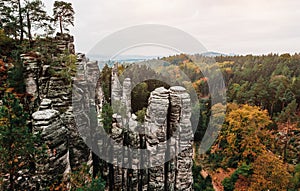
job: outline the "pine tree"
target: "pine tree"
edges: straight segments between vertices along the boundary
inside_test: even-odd
[[[24,9],[23,9],[21,4],[21,0],[0,0],[0,27],[4,29],[6,33],[7,34],[14,37],[15,39],[19,38],[19,42],[22,43],[24,38],[24,31],[23,26],[24,28],[23,15]]]
[[[31,0],[26,0],[25,3],[26,16],[27,24],[27,35],[32,47],[32,28],[39,29],[44,28],[45,30],[52,29],[48,21],[50,21],[50,17],[48,16],[44,5],[41,0],[37,0],[29,1]]]
[[[62,1],[55,1],[54,3],[53,14],[54,24],[59,23],[60,29],[61,34],[63,34],[63,30],[69,31],[68,30],[67,26],[70,25],[74,26],[74,15],[75,13],[71,3],[69,3]]]

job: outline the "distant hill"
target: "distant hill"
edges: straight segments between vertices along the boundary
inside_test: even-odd
[[[92,60],[97,60],[99,64],[100,69],[101,68],[106,64],[107,64],[110,66],[112,66],[114,62],[125,63],[135,63],[144,61],[149,60],[160,58],[164,57],[165,56],[157,55],[153,56],[137,55],[120,55],[110,60],[111,59],[107,56],[101,55],[86,55]],[[207,52],[201,53],[202,56],[210,57],[227,56],[232,56],[235,54],[226,54],[217,52],[209,51]],[[109,60],[112,62],[107,62]]]
[[[221,53],[210,51],[203,53],[200,54],[207,57],[211,57],[224,56],[228,56],[228,54]]]
[[[87,55],[88,57],[89,58],[93,60],[104,61],[110,60],[120,62],[135,62],[148,60],[153,59],[155,59],[161,56],[152,56],[136,55],[119,55],[111,59],[110,57],[103,55]]]

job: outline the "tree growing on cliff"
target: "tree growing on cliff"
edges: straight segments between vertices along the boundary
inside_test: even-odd
[[[63,30],[69,31],[68,30],[67,26],[71,25],[74,26],[74,16],[75,12],[73,8],[71,3],[66,2],[62,1],[56,1],[54,2],[53,15],[53,20],[55,24],[59,23],[60,29],[61,34],[63,34]]]
[[[103,127],[107,133],[110,132],[112,125],[112,120],[113,110],[109,103],[105,103],[103,104],[102,113],[102,117],[101,115],[102,119]]]
[[[45,12],[45,7],[41,0],[37,0],[29,1],[31,0],[26,0],[25,3],[26,17],[27,23],[26,28],[27,26],[27,35],[29,39],[31,47],[32,45],[32,28],[38,29],[45,28],[45,30],[50,29],[52,29],[51,28],[48,22],[50,21],[50,17],[48,16],[46,10]]]

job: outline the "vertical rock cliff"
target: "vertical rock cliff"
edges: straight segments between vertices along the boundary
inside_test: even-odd
[[[37,168],[37,179],[39,183],[39,189],[43,189],[55,182],[60,182],[69,172],[78,170],[81,165],[85,163],[91,163],[91,152],[82,139],[78,131],[78,123],[75,122],[74,113],[72,106],[72,83],[64,78],[57,76],[51,76],[50,66],[41,61],[39,53],[30,53],[21,55],[25,69],[24,78],[25,76],[26,92],[33,97],[33,102],[31,105],[33,133],[41,133],[42,142],[46,144],[47,155],[42,158],[38,159]],[[55,42],[58,47],[58,54],[67,51],[74,53],[73,37],[69,35],[60,35],[55,38]],[[78,54],[76,65],[84,71],[85,66],[88,62],[84,55]],[[55,73],[63,70],[66,66],[62,65],[55,67]]]

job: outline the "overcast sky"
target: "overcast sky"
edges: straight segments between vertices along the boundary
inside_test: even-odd
[[[300,0],[72,0],[65,0],[72,3],[76,13],[75,18],[75,26],[70,32],[75,36],[76,52],[88,52],[95,44],[108,35],[114,32],[127,27],[143,24],[160,24],[172,26],[182,30],[190,34],[200,41],[209,51],[214,51],[224,53],[251,54],[283,53],[287,52],[291,53],[300,52]],[[50,0],[43,0],[48,9],[51,10],[54,1]]]

